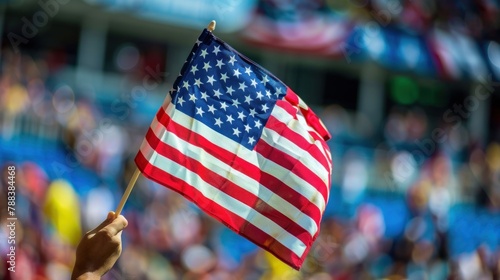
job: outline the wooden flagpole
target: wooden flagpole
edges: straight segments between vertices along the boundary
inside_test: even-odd
[[[141,173],[139,169],[136,167],[132,176],[118,206],[115,212],[115,217],[119,216],[120,215],[127,200],[138,178]],[[216,25],[216,21],[212,20],[207,27],[207,30],[211,32],[215,30]]]
[[[115,217],[119,216],[134,186],[141,172],[140,171],[137,167],[136,167],[132,176],[125,191],[117,208],[115,212]]]

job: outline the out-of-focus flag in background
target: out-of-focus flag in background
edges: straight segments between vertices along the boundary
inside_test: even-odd
[[[171,91],[160,108],[147,133],[135,160],[143,175],[182,194],[206,212],[236,232],[244,236],[296,269],[300,268],[319,231],[320,222],[327,203],[330,189],[332,162],[329,149],[325,141],[329,139],[330,135],[314,112],[290,89],[266,70],[254,63],[205,29],[196,42]]]

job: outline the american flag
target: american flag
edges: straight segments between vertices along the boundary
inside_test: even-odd
[[[299,269],[318,234],[321,220],[329,196],[332,162],[329,149],[325,141],[329,139],[330,135],[314,112],[290,89],[265,69],[254,63],[205,29],[198,39],[164,103],[159,110],[148,131],[135,161],[144,176],[178,192],[193,202],[206,212],[236,232],[244,236],[294,268]]]

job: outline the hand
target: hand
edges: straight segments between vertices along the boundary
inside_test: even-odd
[[[120,256],[122,250],[121,235],[122,231],[128,224],[127,220],[121,215],[115,218],[115,212],[109,212],[106,220],[94,229],[86,233],[77,247],[76,252],[76,259],[71,278],[72,280],[95,279],[100,279],[100,277],[110,270]]]

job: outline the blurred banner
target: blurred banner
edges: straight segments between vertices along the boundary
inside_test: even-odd
[[[257,1],[255,0],[228,0],[216,1],[194,0],[187,1],[165,0],[153,0],[149,1],[135,0],[130,0],[126,1],[120,0],[88,0],[86,2],[104,5],[108,6],[110,10],[123,11],[131,12],[137,16],[168,22],[174,24],[196,28],[204,28],[212,20],[217,20],[217,32],[234,32],[244,27],[249,19]]]

